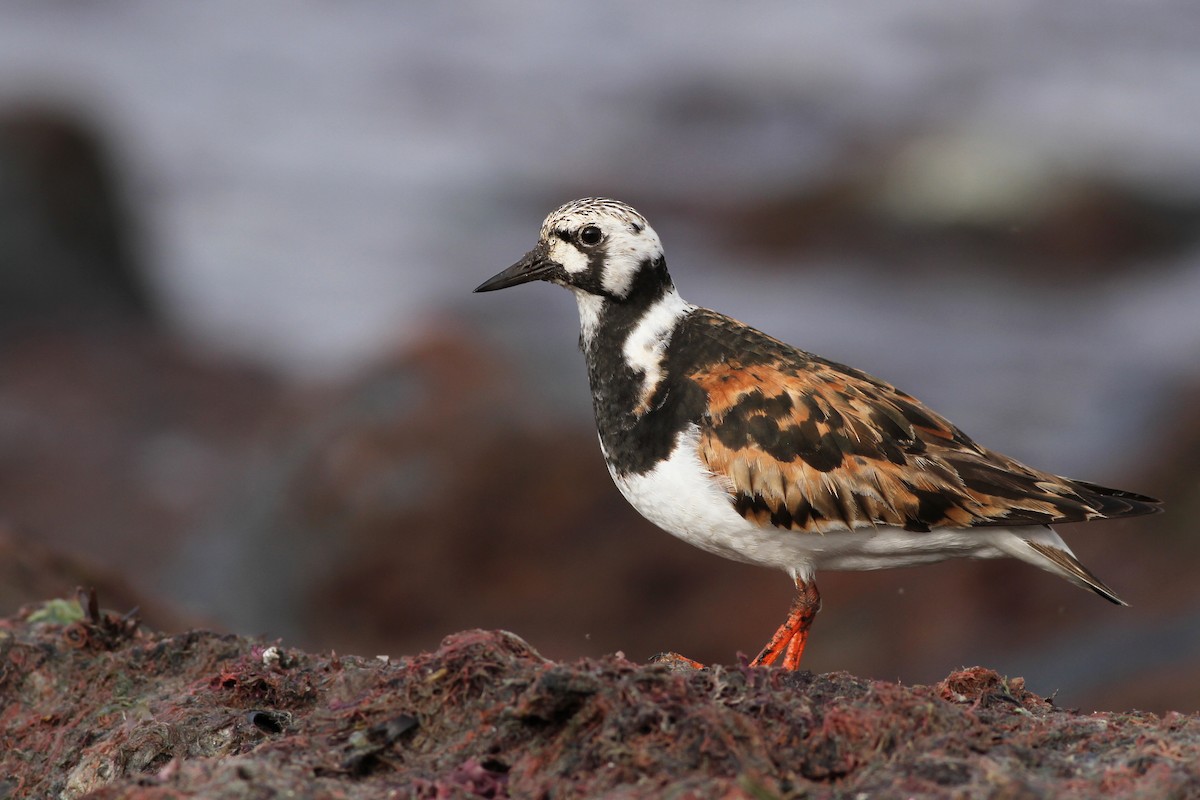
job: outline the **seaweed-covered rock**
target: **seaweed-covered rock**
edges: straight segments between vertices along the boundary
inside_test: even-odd
[[[196,631],[171,636],[140,629],[132,616],[101,612],[86,596],[82,605],[60,602],[30,608],[0,623],[0,797],[115,798],[375,797],[708,797],[996,796],[1117,797],[1191,795],[1200,792],[1200,719],[1195,716],[1069,712],[1025,690],[1023,682],[979,667],[956,672],[935,686],[904,686],[836,673],[820,675],[736,666],[691,671],[631,663],[620,654],[570,664],[549,662],[515,634],[472,630],[447,637],[437,651],[398,659],[309,654],[260,640]]]

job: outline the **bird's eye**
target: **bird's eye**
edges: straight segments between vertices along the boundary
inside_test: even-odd
[[[593,246],[597,244],[602,240],[603,236],[601,229],[594,225],[590,225],[583,228],[579,234],[579,239],[582,244],[589,246]]]

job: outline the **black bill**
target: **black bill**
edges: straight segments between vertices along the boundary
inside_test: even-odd
[[[546,278],[557,269],[561,269],[561,265],[549,259],[547,246],[540,244],[536,248],[530,251],[516,263],[485,281],[476,288],[474,292],[492,291]]]

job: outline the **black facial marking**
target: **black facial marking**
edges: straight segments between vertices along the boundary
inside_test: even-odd
[[[608,249],[606,245],[599,245],[588,250],[587,255],[588,265],[586,270],[580,277],[589,281],[586,288],[581,282],[576,284],[592,293],[615,299],[608,290],[603,288],[603,272],[605,262],[608,256]]]
[[[607,256],[607,246],[602,244],[587,250],[588,266],[583,272],[569,273],[563,268],[564,282],[591,294],[603,297],[618,303],[621,299],[614,295],[604,287],[602,270],[604,262]],[[564,239],[571,241],[568,234]]]

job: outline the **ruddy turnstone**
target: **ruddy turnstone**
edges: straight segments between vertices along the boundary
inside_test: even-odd
[[[475,292],[491,291],[541,279],[572,290],[581,321],[580,345],[586,359],[602,453],[620,493],[648,520],[687,542],[726,558],[783,569],[799,589],[787,619],[751,664],[798,667],[820,599],[814,577],[818,569],[863,570],[937,562],[952,557],[1013,557],[1053,573],[1120,605],[1125,603],[1077,559],[1050,524],[1148,514],[1160,510],[1154,498],[1041,472],[978,444],[947,420],[882,380],[788,345],[734,319],[683,301],[669,276],[660,239],[644,217],[628,205],[610,199],[588,198],[567,203],[544,219],[537,245],[515,264],[481,284]]]

